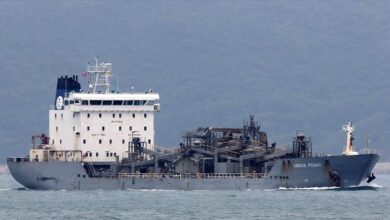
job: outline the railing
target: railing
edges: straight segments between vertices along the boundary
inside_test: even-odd
[[[29,162],[29,158],[7,158],[7,162]]]
[[[214,173],[216,174],[208,173],[199,173],[195,174],[187,173],[181,173],[177,174],[169,173],[118,173],[118,177],[121,178],[127,178],[148,179],[170,178],[179,179],[233,179],[254,178],[262,178],[266,177],[266,173]]]
[[[370,154],[377,154],[376,150],[369,148],[363,148],[365,149],[361,149],[359,152],[359,154],[365,154],[363,155]]]

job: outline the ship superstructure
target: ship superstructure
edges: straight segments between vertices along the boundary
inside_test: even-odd
[[[99,63],[96,59],[96,64],[92,66],[88,66],[86,72],[82,74],[89,78],[89,91],[83,92],[78,81],[78,76],[66,77],[62,77],[58,79],[54,108],[49,111],[49,137],[48,144],[44,146],[36,147],[30,150],[30,159],[37,161],[45,161],[54,159],[65,161],[113,162],[120,161],[129,155],[128,143],[133,137],[137,137],[145,144],[144,147],[151,150],[154,149],[154,114],[159,111],[159,95],[150,91],[143,93],[120,93],[116,91],[110,91],[110,82],[109,80],[112,75],[112,68],[111,63]]]
[[[88,78],[88,89],[83,91],[78,80],[78,76],[62,77],[58,79],[54,106],[49,110],[49,134],[32,136],[33,145],[27,158],[9,158],[7,162],[12,175],[21,184],[32,189],[66,189],[71,190],[94,189],[215,189],[257,189],[287,187],[317,187],[330,186],[347,187],[360,184],[365,178],[369,183],[376,178],[371,172],[380,157],[375,152],[365,150],[360,154],[354,150],[352,145],[354,128],[351,122],[343,127],[347,134],[347,143],[342,156],[327,156],[313,153],[311,139],[302,132],[297,132],[290,147],[282,146],[269,142],[267,135],[261,128],[253,116],[239,128],[226,128],[202,127],[183,133],[183,140],[177,148],[156,147],[154,139],[154,114],[160,110],[159,95],[151,90],[143,93],[110,91],[110,78],[112,74],[112,64],[105,62],[100,63],[96,60],[95,65],[88,65],[83,76]],[[41,143],[37,144],[37,139],[41,139]]]

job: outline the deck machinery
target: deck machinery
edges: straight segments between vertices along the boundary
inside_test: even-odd
[[[245,174],[258,175],[266,173],[272,168],[273,162],[276,158],[299,157],[311,157],[311,140],[300,133],[294,138],[293,145],[293,149],[289,151],[284,147],[278,147],[276,143],[268,144],[267,134],[260,130],[259,122],[255,121],[254,116],[250,116],[249,122],[244,122],[243,128],[224,128],[200,127],[194,131],[184,132],[182,136],[183,141],[178,148],[164,148],[156,147],[154,151],[146,148],[146,143],[141,141],[139,137],[134,137],[129,144],[129,155],[120,162],[106,166],[107,169],[112,170],[111,166],[115,167],[116,173],[168,173],[172,174],[183,173],[195,175],[200,174]],[[105,174],[108,170],[100,169],[104,172],[89,172],[91,176]]]

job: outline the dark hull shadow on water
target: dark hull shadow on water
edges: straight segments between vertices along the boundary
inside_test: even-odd
[[[23,187],[19,187],[17,188],[13,188],[13,190],[21,191],[28,190],[30,189]]]
[[[266,190],[269,191],[303,191],[307,190],[312,191],[376,191],[381,189],[384,187],[379,186],[363,185],[361,186],[343,187],[317,187],[299,188],[280,188],[273,190]]]
[[[375,186],[356,186],[352,187],[342,188],[337,188],[331,189],[329,190],[345,191],[360,191],[371,190],[376,191],[381,189],[383,187]]]
[[[383,188],[382,186],[378,186],[362,185],[364,186],[360,186],[346,187],[345,188],[339,187],[320,187],[298,188],[286,188],[282,187],[277,189],[265,189],[265,191],[303,191],[307,190],[312,191],[366,191],[368,190],[375,191],[379,190]],[[172,190],[150,189],[127,189],[127,191],[187,191],[185,190]],[[1,190],[23,191],[28,191],[32,190],[24,187],[14,187],[16,188],[0,189]],[[112,191],[110,190],[106,190],[99,189],[95,190],[86,190],[89,191]],[[188,190],[191,191],[214,191],[212,190]],[[68,191],[66,190],[49,190],[52,191]],[[251,191],[253,190],[242,190],[245,191]],[[41,190],[34,190],[37,191],[43,191]],[[259,190],[255,190],[253,191],[258,191]],[[113,190],[116,191],[118,190]]]

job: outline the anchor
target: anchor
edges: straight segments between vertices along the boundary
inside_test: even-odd
[[[367,183],[369,183],[375,179],[376,179],[376,175],[375,177],[374,173],[370,174],[372,175],[367,176],[368,180],[367,178]]]

